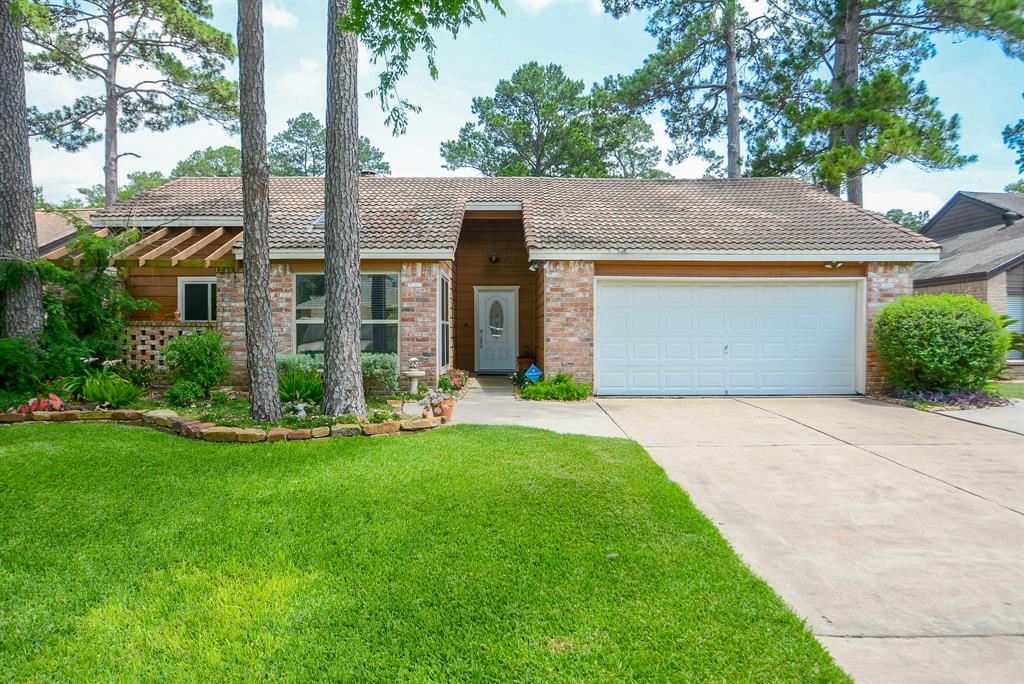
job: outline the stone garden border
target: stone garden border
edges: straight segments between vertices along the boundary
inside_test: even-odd
[[[411,418],[404,420],[379,423],[352,423],[304,429],[295,429],[276,427],[270,429],[227,427],[180,416],[174,411],[169,409],[143,410],[126,410],[93,410],[39,411],[27,413],[0,413],[0,424],[11,424],[37,422],[114,422],[151,428],[182,437],[210,442],[251,443],[321,439],[334,437],[377,436],[426,431],[436,428],[443,424],[443,420],[438,418]]]

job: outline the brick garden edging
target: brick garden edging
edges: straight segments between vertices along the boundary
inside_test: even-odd
[[[167,409],[145,410],[38,411],[27,413],[0,413],[0,424],[9,424],[39,422],[64,422],[91,421],[114,422],[151,428],[182,437],[212,442],[252,443],[282,441],[296,441],[337,437],[350,437],[359,435],[376,436],[426,431],[439,427],[444,422],[438,418],[412,418],[381,423],[342,424],[304,429],[295,429],[276,427],[270,429],[227,427],[180,416],[174,411]]]

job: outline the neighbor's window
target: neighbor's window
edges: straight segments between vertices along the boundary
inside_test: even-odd
[[[183,321],[217,321],[217,289],[215,277],[178,277],[178,305],[177,309]]]
[[[398,313],[399,307],[398,274],[361,274],[361,311],[362,325],[361,332],[362,352],[398,353]],[[295,280],[296,353],[322,353],[324,348],[324,317],[325,287],[323,274],[297,274]]]
[[[439,321],[439,345],[440,369],[447,369],[450,365],[450,295],[451,291],[450,280],[445,274],[440,275],[440,295],[439,300],[440,304]]]

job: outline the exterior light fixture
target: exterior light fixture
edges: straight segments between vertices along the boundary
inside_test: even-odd
[[[489,263],[494,264],[500,263],[500,258],[496,252],[493,251],[489,254],[488,259]]]
[[[833,269],[842,267],[844,264],[844,262],[838,262],[834,261],[832,262],[827,262],[823,265],[827,269]]]
[[[534,261],[529,264],[528,270],[532,272],[536,272],[539,268],[539,262]]]

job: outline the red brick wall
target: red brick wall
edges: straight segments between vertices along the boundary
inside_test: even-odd
[[[542,368],[546,374],[571,373],[577,382],[593,383],[594,361],[594,263],[585,261],[548,261],[543,264],[543,353]]]
[[[408,366],[410,357],[419,359],[421,369],[427,372],[425,381],[432,385],[436,384],[438,357],[437,353],[438,291],[439,263],[435,262],[407,262],[402,264],[400,275],[399,361],[400,383],[404,390],[409,383],[401,374]]]
[[[913,293],[912,263],[872,263],[867,265],[866,278],[866,297],[867,301],[866,322],[867,345],[866,380],[866,394],[878,394],[886,389],[886,379],[885,370],[878,358],[872,340],[874,320],[881,308],[898,298]]]
[[[244,304],[244,276],[240,269],[221,269],[217,275],[218,321],[233,366],[230,378],[231,383],[242,386],[247,385]],[[292,270],[288,264],[272,263],[270,267],[271,288],[270,292],[277,353],[290,354],[294,352],[294,296]]]

